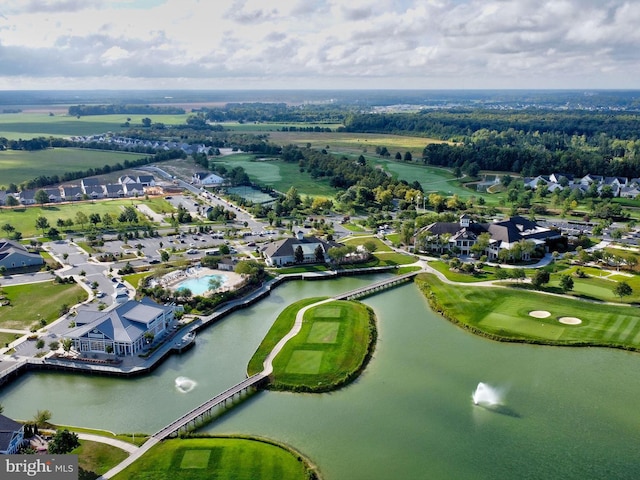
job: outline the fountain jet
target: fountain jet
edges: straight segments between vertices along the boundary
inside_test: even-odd
[[[501,404],[501,400],[499,392],[495,389],[488,385],[482,382],[480,382],[477,386],[472,396],[473,401],[475,405],[492,406]]]
[[[182,393],[187,393],[193,390],[197,384],[194,380],[192,380],[187,377],[180,376],[175,379],[175,387]]]
[[[473,393],[472,398],[474,404],[487,410],[504,415],[511,416],[517,418],[522,417],[516,411],[504,405],[503,406],[501,394],[498,390],[482,382],[480,382]]]

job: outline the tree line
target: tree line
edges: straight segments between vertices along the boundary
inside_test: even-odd
[[[174,106],[161,106],[134,104],[116,104],[94,105],[86,105],[73,105],[68,108],[68,114],[72,116],[81,116],[104,115],[120,114],[129,115],[142,114],[146,115],[153,114],[174,114],[178,115],[187,113],[183,108]]]

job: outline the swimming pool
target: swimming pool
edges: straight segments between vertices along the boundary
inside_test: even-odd
[[[219,286],[223,286],[227,281],[226,275],[214,274],[212,275],[208,275],[196,278],[191,278],[183,281],[179,283],[175,286],[175,290],[187,288],[191,291],[193,295],[201,295],[209,290],[209,281],[214,278],[220,282]]]

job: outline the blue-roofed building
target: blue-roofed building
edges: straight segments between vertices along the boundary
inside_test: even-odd
[[[98,312],[93,310],[83,310],[79,309],[75,321],[76,327],[69,331],[66,336],[73,340],[74,349],[81,353],[112,353],[122,356],[137,355],[147,346],[151,338],[155,338],[165,333],[170,329],[174,319],[174,308],[160,305],[147,298],[140,301],[130,300],[111,309]]]
[[[17,453],[24,442],[24,426],[21,424],[1,414],[0,415],[0,454],[7,454],[9,455]]]

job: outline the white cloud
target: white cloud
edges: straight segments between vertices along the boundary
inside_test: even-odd
[[[284,85],[295,80],[316,87],[362,86],[394,88],[399,85],[449,87],[468,86],[471,78],[480,88],[507,84],[516,88],[554,86],[577,87],[591,81],[593,87],[627,88],[640,71],[640,2],[620,0],[220,0],[212,1],[194,0],[5,0],[0,8],[0,85],[22,86],[41,77],[43,86],[54,78],[82,78],[96,86],[112,88],[129,77],[142,84],[148,76],[150,83],[198,84],[198,88]]]

